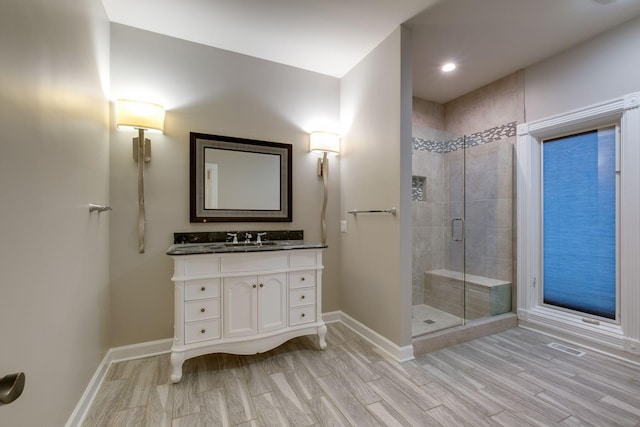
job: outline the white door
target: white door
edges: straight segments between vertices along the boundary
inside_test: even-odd
[[[280,274],[264,275],[258,276],[258,332],[262,333],[280,329],[287,327],[287,276],[285,272]]]
[[[243,277],[223,278],[223,314],[224,320],[223,325],[223,335],[225,338],[238,337],[252,335],[257,333],[257,276],[245,276]]]
[[[205,198],[205,209],[218,209],[218,164],[214,163],[206,163],[205,170],[205,190],[204,194]]]

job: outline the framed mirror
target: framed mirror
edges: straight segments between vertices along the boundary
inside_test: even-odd
[[[292,144],[287,144],[190,132],[190,222],[292,222]]]

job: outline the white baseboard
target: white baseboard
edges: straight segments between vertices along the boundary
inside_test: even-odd
[[[413,348],[412,344],[402,347],[398,346],[380,334],[343,312],[326,313],[333,319],[337,316],[339,320],[332,321],[339,321],[375,346],[376,349],[384,356],[392,359],[398,362],[403,362],[414,359]],[[323,314],[323,321],[326,315]]]
[[[90,407],[93,402],[111,364],[117,362],[142,358],[149,357],[170,352],[173,339],[160,340],[113,348],[109,349],[102,360],[70,417],[66,424],[66,427],[79,427],[82,423],[87,414]]]
[[[65,425],[67,427],[79,427],[82,423],[91,405],[94,400],[101,385],[104,379],[110,363],[106,363],[106,354],[91,379],[81,398],[75,408],[70,417]]]
[[[109,367],[112,363],[149,357],[170,352],[173,341],[173,338],[161,340],[113,348],[108,350],[89,383],[84,393],[66,424],[66,427],[79,427],[84,420],[90,408],[105,377]],[[414,359],[412,345],[400,347],[348,315],[340,311],[322,313],[323,322],[328,323],[340,322],[368,341],[384,356],[400,362]]]
[[[322,316],[322,320],[326,323],[331,323],[340,322],[342,313],[341,311],[334,311],[332,312],[323,313]]]
[[[123,361],[155,356],[161,354],[170,353],[173,342],[173,338],[166,339],[148,342],[113,348],[108,351],[105,358],[109,357],[109,363],[119,362]]]

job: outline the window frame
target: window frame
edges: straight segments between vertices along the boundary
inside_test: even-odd
[[[520,124],[517,131],[517,230],[517,313],[521,325],[591,345],[595,348],[625,357],[640,356],[640,262],[640,217],[640,175],[640,103],[640,93],[634,93],[609,101],[548,118]],[[619,122],[618,145],[619,170],[624,172],[618,175],[620,190],[619,201],[619,249],[618,324],[601,320],[543,305],[540,280],[542,272],[541,232],[542,222],[541,176],[542,140],[608,125]]]

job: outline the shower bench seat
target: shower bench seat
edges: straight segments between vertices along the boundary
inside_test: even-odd
[[[480,276],[462,273],[445,269],[441,269],[424,272],[424,303],[459,317],[464,313],[466,319],[470,320],[505,313],[511,311],[511,282]],[[466,307],[463,313],[463,303]]]

